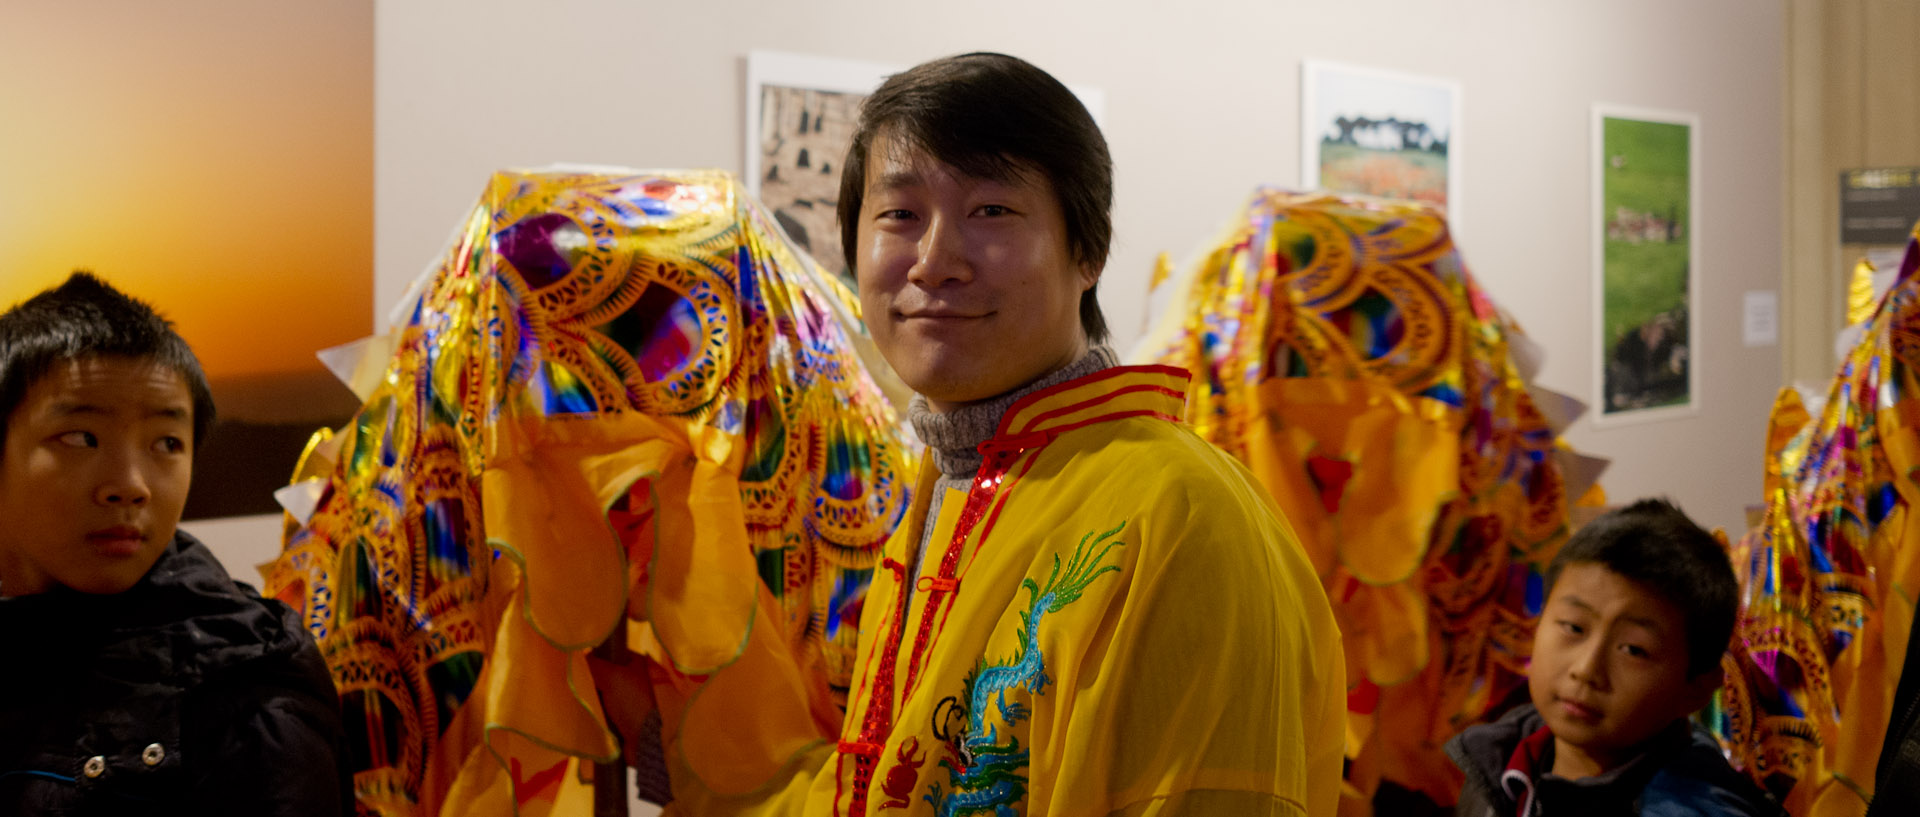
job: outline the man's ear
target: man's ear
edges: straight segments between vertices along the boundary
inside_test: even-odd
[[[1085,292],[1097,284],[1104,269],[1083,263],[1075,265],[1082,285],[1081,291]]]

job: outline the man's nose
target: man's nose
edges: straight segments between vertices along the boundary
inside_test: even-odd
[[[148,478],[134,454],[115,457],[107,465],[107,471],[96,490],[96,500],[104,505],[136,507],[144,505],[151,497]]]
[[[1602,639],[1593,639],[1580,646],[1569,667],[1569,675],[1573,678],[1589,685],[1602,688],[1606,687],[1605,653],[1606,647]]]
[[[967,257],[964,238],[961,229],[960,219],[936,212],[930,218],[927,228],[921,235],[916,247],[918,257],[909,272],[909,280],[923,287],[935,287],[951,282],[971,281],[973,271]]]

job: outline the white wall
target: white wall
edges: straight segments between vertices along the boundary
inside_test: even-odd
[[[1578,447],[1616,460],[1603,482],[1616,499],[1665,492],[1706,523],[1737,528],[1743,504],[1758,502],[1764,422],[1780,372],[1778,348],[1742,348],[1738,310],[1741,291],[1779,288],[1782,170],[1783,5],[1777,0],[1592,0],[1580,3],[1515,0],[1194,3],[1007,0],[941,4],[620,1],[380,0],[376,7],[376,316],[382,316],[430,261],[493,169],[568,161],[655,167],[743,167],[744,54],[770,49],[904,65],[963,50],[1000,50],[1031,60],[1067,82],[1105,89],[1107,134],[1116,164],[1115,249],[1101,297],[1122,350],[1140,333],[1147,275],[1158,251],[1185,258],[1213,235],[1257,183],[1298,184],[1299,60],[1326,59],[1456,79],[1464,89],[1462,251],[1480,281],[1549,352],[1542,383],[1591,402],[1595,348],[1591,296],[1589,120],[1593,102],[1693,112],[1700,116],[1700,209],[1694,214],[1702,301],[1694,310],[1700,413],[1688,419],[1605,429],[1581,422],[1568,435]]]
[[[180,524],[180,528],[204,543],[232,577],[258,588],[263,588],[263,577],[259,568],[277,559],[281,553],[284,516],[280,514],[190,520]]]

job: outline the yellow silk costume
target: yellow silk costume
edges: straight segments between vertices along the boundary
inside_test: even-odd
[[[1567,533],[1568,508],[1554,432],[1536,406],[1508,348],[1516,330],[1468,274],[1443,217],[1429,207],[1408,202],[1261,189],[1180,285],[1163,320],[1143,346],[1152,360],[1193,370],[1202,384],[1193,390],[1188,416],[1199,434],[1247,463],[1298,532],[1339,618],[1351,692],[1351,795],[1363,809],[1382,778],[1450,804],[1459,790],[1457,774],[1440,754],[1443,742],[1523,686],[1545,568]]]
[[[1188,375],[1169,366],[1111,369],[1026,396],[1005,413],[971,489],[946,496],[913,594],[901,593],[929,502],[924,489],[886,551],[865,612],[848,714],[837,737],[760,791],[720,797],[680,770],[673,813],[825,815],[912,814],[1333,814],[1339,793],[1345,689],[1338,631],[1316,577],[1290,531],[1245,468],[1178,423]],[[758,704],[749,693],[733,701],[745,714]],[[935,484],[937,469],[923,465],[922,489]]]
[[[1838,817],[1863,814],[1875,784],[1875,771],[1907,649],[1920,583],[1920,520],[1912,511],[1920,499],[1920,376],[1920,234],[1917,227],[1893,287],[1882,297],[1832,383],[1817,417],[1810,414],[1794,390],[1782,390],[1771,414],[1767,446],[1765,522],[1736,545],[1732,558],[1744,592],[1734,647],[1723,661],[1727,681],[1718,697],[1715,726],[1734,761],[1799,817]]]
[[[840,719],[827,688],[851,679],[860,608],[883,542],[905,513],[908,458],[894,413],[854,351],[863,343],[855,300],[835,278],[793,250],[772,220],[722,172],[498,172],[393,332],[391,354],[369,360],[377,376],[351,426],[311,448],[295,481],[315,487],[313,514],[290,527],[286,551],[268,571],[267,592],[303,610],[341,691],[361,812],[388,816],[582,813],[584,760],[619,761],[616,726],[630,756],[651,740],[728,715],[673,699],[671,690],[698,685],[722,691],[743,676],[779,680],[780,712],[751,726],[800,739],[762,743],[775,768]],[[708,754],[687,744],[680,759],[720,787],[760,785],[769,772],[746,753]],[[647,728],[650,683],[662,686],[677,718]]]

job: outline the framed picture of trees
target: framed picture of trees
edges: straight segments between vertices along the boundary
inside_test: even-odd
[[[1302,187],[1418,201],[1439,207],[1457,230],[1460,214],[1462,178],[1459,155],[1461,93],[1456,82],[1374,69],[1309,60],[1302,67]]]

